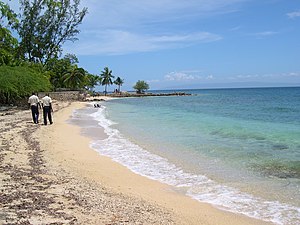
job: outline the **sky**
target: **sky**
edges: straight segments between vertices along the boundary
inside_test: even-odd
[[[65,43],[63,47],[65,53],[76,54],[79,60],[79,66],[84,68],[90,73],[99,75],[105,67],[109,67],[115,77],[120,77],[125,80],[122,89],[130,91],[137,80],[143,80],[147,82],[151,89],[179,89],[202,88],[239,87],[285,86],[300,86],[300,0],[295,0],[81,0],[81,5],[88,8],[88,13],[79,28],[81,32],[78,36],[78,41]],[[110,87],[111,91],[116,87]]]

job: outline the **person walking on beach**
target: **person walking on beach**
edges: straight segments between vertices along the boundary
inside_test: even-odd
[[[47,116],[51,125],[53,123],[52,119],[52,115],[50,114],[53,112],[52,105],[52,100],[48,95],[47,93],[42,99],[43,115],[44,121],[44,125],[47,125]]]
[[[41,108],[38,96],[33,92],[31,96],[29,97],[28,102],[29,106],[31,109],[33,121],[36,124],[38,124],[39,112],[38,106],[40,108]]]

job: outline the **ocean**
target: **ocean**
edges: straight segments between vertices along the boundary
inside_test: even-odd
[[[82,132],[92,137],[91,147],[103,155],[107,156],[124,165],[136,173],[172,186],[175,190],[201,202],[209,203],[220,209],[279,224],[300,224],[300,88],[255,88],[233,89],[185,90],[175,90],[190,93],[190,96],[146,97],[136,98],[121,98],[101,103],[101,108],[89,107],[75,111],[70,122],[82,126]],[[97,139],[95,128],[102,127],[109,138],[102,140]],[[155,91],[164,93],[176,91]]]

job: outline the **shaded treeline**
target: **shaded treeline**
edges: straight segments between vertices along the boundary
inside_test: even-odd
[[[0,0],[0,100],[0,104],[13,104],[19,99],[25,98],[33,92],[55,90],[59,88],[63,88],[71,90],[84,89],[89,90],[95,86],[101,79],[98,75],[89,74],[85,69],[78,66],[78,60],[75,54],[67,54],[62,57],[63,50],[62,45],[67,41],[73,41],[77,40],[76,36],[79,32],[78,28],[87,13],[87,8],[80,9],[80,0],[19,0],[20,10],[19,14],[15,13],[8,4],[6,4]]]

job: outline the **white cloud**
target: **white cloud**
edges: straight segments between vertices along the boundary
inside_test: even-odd
[[[118,55],[131,53],[136,52],[146,52],[155,51],[163,49],[180,48],[192,45],[199,43],[211,42],[220,40],[223,38],[217,35],[207,32],[202,32],[186,34],[172,34],[168,35],[142,34],[119,30],[106,30],[105,32],[101,31],[85,32],[82,34],[84,41],[76,42],[76,49],[73,49],[72,44],[65,45],[67,52],[72,51],[79,55],[92,55],[103,54]],[[89,40],[88,36],[92,36],[94,38]]]
[[[300,77],[300,72],[292,72],[288,73],[282,74],[283,76],[290,77]]]
[[[76,42],[76,49],[69,43],[65,47],[66,52],[72,52],[79,55],[116,54],[125,54],[137,52],[142,52],[157,51],[163,49],[181,48],[197,44],[220,40],[221,36],[205,30],[200,30],[195,26],[188,25],[200,20],[204,17],[236,11],[239,5],[238,3],[248,1],[246,0],[145,0],[141,1],[137,0],[81,0],[82,7],[88,7],[89,12],[79,29],[83,31],[78,35],[79,41]]]
[[[234,27],[228,30],[231,31],[237,31],[241,29],[243,27],[239,26],[235,26],[237,27]]]
[[[260,32],[253,35],[255,35],[260,37],[267,36],[271,36],[276,34],[279,32],[269,31],[263,31],[265,32]]]
[[[170,73],[165,75],[164,78],[167,81],[190,81],[205,80],[209,80],[213,79],[213,75],[203,76],[195,74],[192,73],[194,72],[189,72],[183,71],[181,72],[170,72]]]
[[[236,78],[241,79],[249,79],[256,78],[259,76],[257,75],[237,75]]]
[[[216,41],[222,39],[220,35],[204,30],[195,30],[193,26],[186,26],[205,17],[219,14],[230,13],[238,10],[239,3],[249,0],[147,0],[81,0],[81,7],[88,7],[88,13],[79,27],[81,32],[77,37],[80,39],[74,45],[68,41],[64,46],[64,52],[74,53],[78,55],[119,54],[124,54],[136,52],[144,52],[155,51],[163,49],[181,48],[201,43]],[[12,1],[11,4],[17,6],[17,1]]]
[[[194,80],[198,77],[197,76],[189,75],[185,73],[179,72],[172,72],[166,75],[165,76],[165,80],[172,81],[177,81],[190,80]]]
[[[103,1],[95,0],[83,0],[81,5],[89,7],[89,13],[87,20],[87,22],[92,24],[97,27],[105,27],[109,28],[117,26],[127,27],[131,27],[132,25],[158,23],[169,21],[179,21],[185,18],[193,18],[210,14],[231,12],[236,10],[236,3],[243,2],[246,0],[167,0],[142,0],[144,1],[136,0],[101,0]]]
[[[259,74],[261,75],[256,74],[240,75],[232,76],[227,79],[234,80],[253,80],[276,79],[274,78],[278,79],[291,78],[296,78],[300,77],[300,72],[290,72],[288,73],[281,73],[275,74],[277,73],[271,74]]]
[[[300,10],[296,11],[288,13],[287,12],[287,16],[292,19],[298,17],[300,17]]]
[[[157,79],[153,80],[146,80],[147,83],[160,83],[161,81]]]
[[[290,72],[288,73],[272,74],[265,74],[260,76],[260,77],[267,78],[296,78],[300,77],[300,72]]]
[[[254,36],[259,39],[264,38],[275,35],[276,35],[280,32],[272,31],[262,31],[264,32],[260,32],[249,34],[252,36]]]

